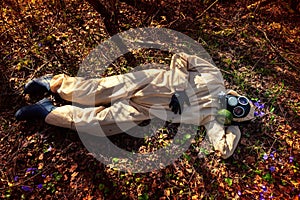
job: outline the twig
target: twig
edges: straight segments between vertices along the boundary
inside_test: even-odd
[[[38,72],[46,65],[50,62],[52,61],[52,59],[43,64],[34,71],[31,75],[29,79],[31,80],[36,74]]]
[[[218,2],[218,0],[215,0],[212,4],[205,9],[200,15],[196,17],[196,20],[203,16],[208,10]]]
[[[204,43],[205,46],[209,46],[208,45],[204,39],[200,36],[199,35],[197,42],[201,43],[200,42],[201,39],[202,43]]]
[[[257,65],[264,57],[263,55],[262,57],[260,57],[258,61],[255,61],[257,62],[253,65],[252,70],[253,71]]]
[[[179,18],[178,18],[174,20],[165,26],[166,27],[170,28],[171,26],[179,20]]]
[[[194,169],[192,174],[188,182],[189,184],[191,182],[192,178],[194,175],[196,170]]]
[[[267,35],[266,32],[260,29],[256,28],[258,30],[263,33],[266,40],[270,45],[275,52],[285,61],[294,69],[298,71],[299,69],[298,67],[294,65],[291,61],[285,58],[281,53],[270,40]]]
[[[150,16],[149,19],[144,20],[148,22],[145,22],[150,25],[153,21],[154,19],[158,14],[161,10],[162,9],[158,9],[154,14],[155,15]]]
[[[263,1],[258,1],[252,4],[247,6],[248,9],[250,9],[254,7],[258,8],[256,7],[259,6],[262,2]]]
[[[269,147],[268,155],[270,153],[272,148],[273,148],[274,145],[277,140],[276,137],[272,144],[270,148]]]
[[[231,75],[233,74],[229,72],[219,68],[220,71],[229,75]]]

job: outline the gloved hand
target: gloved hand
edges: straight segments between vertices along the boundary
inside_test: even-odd
[[[241,136],[241,134],[240,130],[238,126],[228,126],[225,132],[225,135],[221,140],[214,144],[214,149],[220,152],[223,159],[226,159],[230,157],[234,152],[237,146]]]
[[[190,106],[190,102],[188,97],[186,93],[184,92],[186,91],[177,91],[172,95],[171,100],[171,102],[169,104],[169,108],[171,108],[171,109],[176,115],[179,111],[179,114],[181,114],[184,108],[184,103],[185,103],[189,106]]]
[[[224,159],[226,159],[230,157],[234,152],[239,142],[241,135],[241,134],[240,130],[238,126],[229,126],[226,128],[222,125],[219,123],[215,121],[211,121],[210,123],[205,124],[206,132],[206,136],[210,143],[212,144],[214,151],[218,152],[219,155]],[[197,156],[199,157],[204,157],[202,156],[200,151],[200,155]]]

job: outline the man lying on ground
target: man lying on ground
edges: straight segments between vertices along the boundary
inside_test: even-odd
[[[119,125],[137,124],[155,117],[163,116],[164,120],[176,123],[203,125],[206,129],[207,136],[215,151],[219,151],[224,159],[231,156],[236,148],[241,135],[239,128],[237,124],[241,122],[251,120],[254,116],[254,110],[250,101],[232,90],[226,91],[222,75],[217,67],[203,59],[196,56],[181,53],[173,55],[169,70],[159,69],[150,69],[119,75],[101,78],[87,79],[79,77],[71,77],[64,74],[43,76],[32,80],[25,85],[25,93],[33,94],[49,92],[56,93],[65,100],[76,103],[85,107],[70,105],[55,107],[50,100],[46,98],[32,105],[23,107],[15,113],[17,120],[27,120],[38,119],[45,120],[46,123],[61,127],[73,129],[84,128],[88,134],[100,136],[107,136],[125,132]],[[96,129],[96,125],[100,126],[102,130]]]

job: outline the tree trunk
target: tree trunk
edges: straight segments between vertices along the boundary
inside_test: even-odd
[[[116,7],[116,0],[109,0],[108,2],[109,6],[105,6],[100,0],[85,0],[102,16],[104,24],[109,35],[113,36],[120,32],[119,31],[118,20],[118,13]],[[124,55],[124,56],[127,61],[127,64],[132,64],[135,60],[134,55],[130,52],[129,51],[127,47],[119,36],[115,36],[115,40],[114,41],[115,43],[121,51],[125,51],[129,52]]]

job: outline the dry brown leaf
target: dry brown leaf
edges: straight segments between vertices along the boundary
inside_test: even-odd
[[[169,196],[170,196],[171,193],[169,189],[165,189],[167,190],[164,190],[164,195]]]
[[[71,173],[75,171],[76,170],[78,166],[76,162],[74,165],[73,164],[69,170]]]
[[[43,168],[44,167],[44,163],[40,163],[39,162],[38,167],[39,170]]]
[[[76,172],[72,173],[71,177],[76,177],[77,176],[79,172]]]
[[[43,152],[38,158],[39,160],[43,160],[44,156]]]

